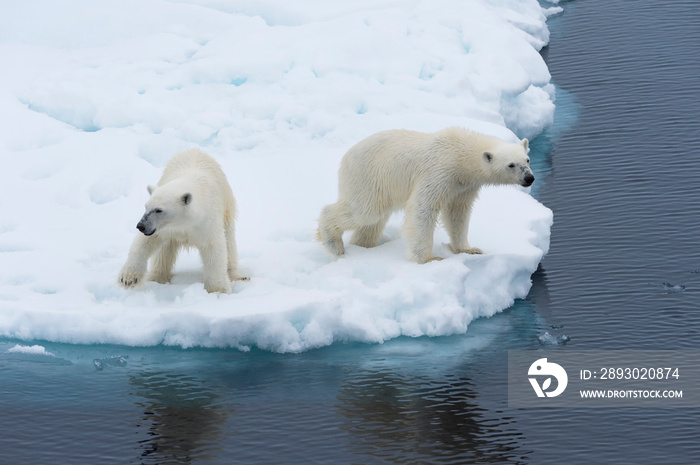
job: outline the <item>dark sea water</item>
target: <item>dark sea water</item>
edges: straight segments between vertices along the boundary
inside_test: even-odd
[[[549,20],[553,40],[543,52],[558,88],[556,125],[532,143],[532,160],[539,179],[534,194],[555,213],[550,252],[534,276],[530,296],[502,313],[473,323],[466,335],[437,338],[403,338],[380,345],[341,344],[297,355],[211,350],[62,345],[38,341],[57,357],[7,353],[7,349],[19,341],[0,340],[0,464],[332,464],[414,463],[457,464],[700,464],[700,409],[648,408],[513,409],[507,406],[507,350],[539,350],[544,357],[557,351],[596,349],[700,349],[700,3],[696,0],[576,0],[561,3],[566,12]],[[677,291],[665,284],[686,286]]]

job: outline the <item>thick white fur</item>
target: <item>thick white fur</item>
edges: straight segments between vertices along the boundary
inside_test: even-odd
[[[488,184],[513,184],[530,185],[534,179],[529,164],[527,138],[515,144],[460,128],[450,128],[434,133],[423,133],[405,130],[392,130],[377,133],[359,142],[344,155],[339,171],[338,202],[324,207],[319,218],[318,238],[333,255],[344,254],[343,231],[354,230],[351,243],[365,247],[377,246],[385,225],[391,214],[400,209],[406,209],[404,232],[409,248],[409,259],[421,263],[436,259],[432,255],[433,235],[439,213],[450,237],[450,247],[453,253],[483,253],[478,249],[470,246],[467,239],[470,213],[481,186]]]
[[[182,247],[197,247],[203,263],[204,287],[209,292],[231,293],[231,280],[248,279],[239,276],[235,232],[236,203],[230,186],[220,166],[214,159],[197,149],[192,149],[177,154],[169,161],[157,186],[149,186],[150,198],[146,204],[146,211],[138,226],[145,228],[144,233],[139,232],[132,245],[127,260],[120,273],[119,282],[123,287],[128,288],[141,284],[147,271],[148,261],[152,257],[150,271],[145,279],[163,283],[170,281],[177,254]],[[146,236],[152,230],[152,235]]]

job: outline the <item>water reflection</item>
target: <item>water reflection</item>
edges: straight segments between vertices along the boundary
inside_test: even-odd
[[[471,380],[452,376],[442,380],[405,376],[393,371],[370,371],[353,374],[346,379],[338,395],[338,411],[345,421],[343,428],[351,434],[349,441],[351,449],[357,454],[366,455],[394,463],[413,463],[424,461],[435,463],[518,463],[518,457],[522,454],[516,433],[507,431],[509,420],[503,418],[495,420],[487,417],[485,409],[480,406],[477,393]]]
[[[214,458],[213,452],[221,447],[220,443],[224,436],[224,425],[233,410],[228,404],[222,402],[219,393],[207,386],[206,381],[192,376],[165,372],[141,372],[130,377],[131,394],[138,397],[135,402],[143,411],[143,416],[136,427],[146,429],[148,438],[138,443],[141,450],[140,463],[149,464],[179,463],[184,464],[210,460]],[[225,431],[227,436],[232,431]]]

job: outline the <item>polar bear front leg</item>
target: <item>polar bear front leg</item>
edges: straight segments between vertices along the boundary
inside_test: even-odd
[[[151,263],[151,268],[148,274],[148,280],[157,282],[163,284],[170,282],[172,275],[172,270],[174,266],[180,246],[181,245],[174,240],[170,240],[162,245],[156,253]]]
[[[134,240],[130,249],[127,260],[122,269],[119,276],[118,281],[121,286],[127,289],[132,288],[143,283],[148,265],[148,260],[153,253],[157,250],[160,241],[154,236],[147,237],[139,233]]]
[[[210,293],[216,292],[227,293],[231,293],[232,289],[227,270],[227,250],[225,234],[223,231],[208,243],[198,249],[203,263],[203,278],[205,290]]]
[[[459,196],[453,199],[442,212],[442,220],[450,238],[449,248],[455,254],[463,253],[472,254],[482,254],[481,249],[470,246],[468,242],[468,230],[471,212],[473,203],[479,193],[465,195]]]
[[[433,240],[433,236],[439,211],[433,207],[433,203],[426,199],[422,199],[417,196],[413,196],[409,201],[407,205],[404,232],[408,242],[409,252],[409,259],[418,263],[422,264],[435,259],[432,254]]]

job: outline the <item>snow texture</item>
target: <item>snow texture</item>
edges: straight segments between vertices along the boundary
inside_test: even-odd
[[[321,206],[336,201],[337,166],[344,152],[357,141],[379,130],[402,128],[429,132],[456,125],[514,141],[536,135],[552,123],[554,88],[539,50],[549,42],[546,18],[562,8],[542,8],[536,0],[283,1],[39,0],[10,3],[0,17],[0,161],[0,337],[78,343],[258,348],[282,352],[298,352],[340,341],[382,342],[400,336],[435,336],[463,333],[474,318],[494,315],[528,293],[531,274],[548,249],[552,213],[520,188],[485,188],[474,210],[468,241],[488,254],[483,256],[450,255],[444,229],[435,231],[435,254],[448,259],[421,265],[406,261],[400,214],[391,219],[382,244],[373,250],[349,246],[346,256],[334,261],[313,238]],[[233,295],[206,294],[203,287],[201,265],[196,253],[181,255],[171,284],[150,284],[125,292],[115,284],[147,199],[146,185],[156,183],[168,159],[180,150],[197,146],[220,161],[239,203],[237,236],[241,271],[252,280],[234,283]]]
[[[20,344],[14,346],[7,350],[7,353],[19,354],[34,355],[54,357],[55,356],[53,353],[46,351],[45,347],[38,345],[28,346],[18,345]]]

